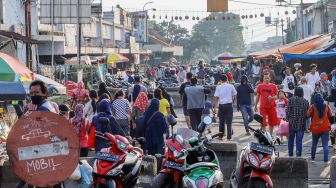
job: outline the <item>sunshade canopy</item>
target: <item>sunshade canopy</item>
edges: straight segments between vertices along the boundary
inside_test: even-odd
[[[267,57],[273,55],[279,55],[285,53],[297,54],[301,54],[308,53],[329,43],[331,39],[331,35],[329,34],[325,34],[327,35],[317,35],[301,40],[291,43],[278,47],[267,50],[256,52],[249,54],[251,56],[256,56],[256,58],[260,58]]]
[[[25,100],[27,95],[26,91],[21,82],[8,82],[0,81],[0,88],[7,88],[5,89],[0,89],[0,101],[11,100]]]
[[[336,52],[321,52],[323,53],[315,54],[291,54],[287,53],[283,54],[283,57],[285,61],[289,61],[293,59],[321,59],[325,58],[336,57]]]
[[[33,80],[34,78],[34,73],[30,70],[16,58],[4,53],[1,53],[0,51],[0,81],[13,81],[17,79],[15,78],[19,78],[21,80]]]
[[[126,57],[122,55],[115,53],[109,53],[111,54],[106,54],[105,57],[106,63],[109,64],[113,64],[119,62],[129,62],[129,59]]]

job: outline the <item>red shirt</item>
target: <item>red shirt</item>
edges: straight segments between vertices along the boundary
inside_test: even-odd
[[[269,96],[275,97],[278,93],[278,89],[276,85],[271,83],[267,84],[263,83],[260,84],[259,84],[257,88],[257,92],[260,96],[260,108],[271,108],[276,106],[275,100],[274,99],[270,101],[268,99]]]

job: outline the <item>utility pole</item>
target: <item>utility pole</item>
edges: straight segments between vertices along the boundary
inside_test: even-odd
[[[281,23],[282,35],[282,44],[284,45],[285,44],[284,37],[284,21],[285,20],[281,19]]]
[[[304,25],[303,10],[303,0],[301,0],[300,7],[301,22],[301,39],[304,39]]]
[[[51,32],[52,44],[51,49],[52,47],[51,52],[51,62],[52,70],[54,70],[54,1],[50,2],[52,3],[51,8]]]
[[[24,3],[25,9],[25,33],[26,37],[31,38],[31,4],[30,0],[26,0]],[[31,47],[29,43],[26,43],[26,64],[29,69],[32,69],[32,60],[31,55],[32,57],[31,51]]]
[[[103,37],[103,33],[102,28],[103,30],[102,17],[103,12],[102,9],[102,0],[100,0],[101,12],[99,17],[100,27],[100,40],[102,51],[102,56],[104,53],[104,44]]]
[[[77,0],[77,40],[78,38],[77,45],[78,49],[77,50],[77,58],[79,66],[81,64],[80,61],[81,45],[81,25],[79,19],[79,10],[80,12],[79,4],[79,0]]]

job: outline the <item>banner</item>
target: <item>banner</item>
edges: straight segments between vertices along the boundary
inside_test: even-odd
[[[136,12],[132,13],[132,15],[134,19],[133,25],[134,29],[134,34],[136,41],[137,42],[141,43],[145,43],[148,42],[147,23],[148,25],[147,15],[147,11],[138,11],[140,12]]]
[[[78,69],[77,75],[78,73],[78,78],[77,83],[81,81],[83,81],[83,69],[79,70]]]

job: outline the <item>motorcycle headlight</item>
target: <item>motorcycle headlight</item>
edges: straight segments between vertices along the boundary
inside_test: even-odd
[[[117,140],[117,148],[122,151],[126,151],[128,148],[127,144],[126,144],[123,142],[117,139],[116,142]]]
[[[271,159],[269,159],[261,163],[260,168],[261,168],[265,169],[269,167],[271,163]]]
[[[209,180],[207,178],[201,177],[198,179],[197,179],[195,183],[197,188],[207,188],[209,183]]]
[[[250,163],[254,166],[258,168],[259,168],[258,160],[256,158],[252,153],[249,153],[248,156]]]

